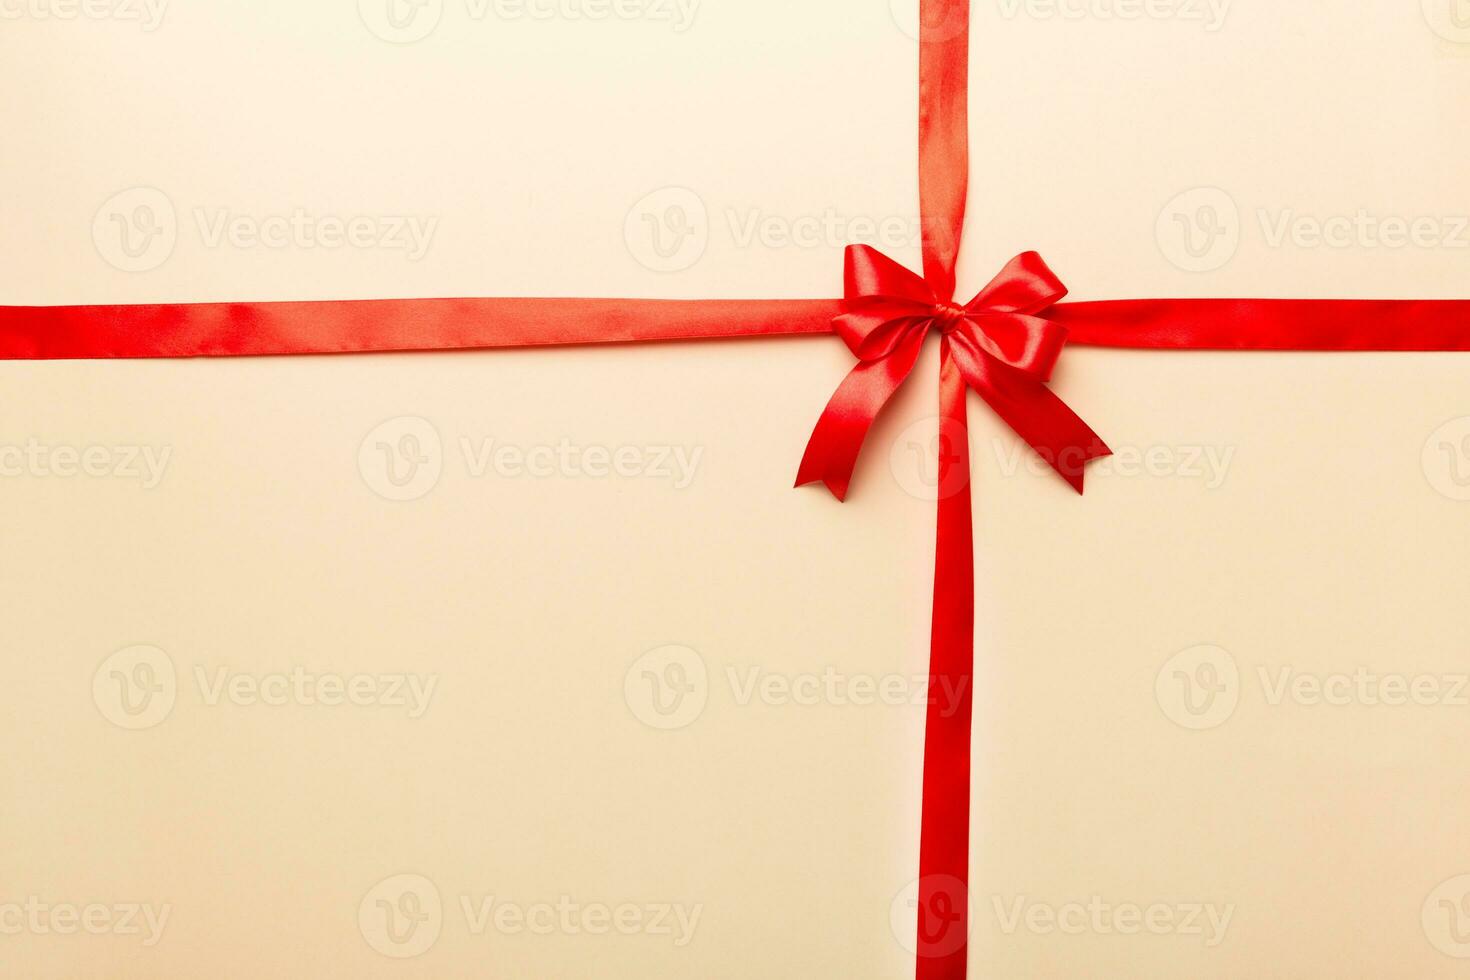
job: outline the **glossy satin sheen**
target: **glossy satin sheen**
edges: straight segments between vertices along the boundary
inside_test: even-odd
[[[867,247],[848,249],[844,300],[433,299],[0,308],[0,359],[195,357],[452,350],[838,333],[859,361],[822,413],[799,471],[798,483],[823,482],[839,499],[847,496],[861,444],[878,414],[911,373],[927,335],[940,334],[941,361],[938,391],[945,492],[939,495],[930,660],[932,683],[964,694],[957,705],[931,703],[926,721],[920,851],[916,972],[917,980],[964,980],[967,970],[970,759],[974,594],[966,389],[972,389],[1080,493],[1085,463],[1108,453],[1101,439],[1045,386],[1066,343],[1126,348],[1343,351],[1470,351],[1470,302],[1455,300],[1126,300],[1062,304],[1063,286],[1033,252],[1018,256],[968,305],[954,305],[955,271],[968,187],[968,0],[920,0],[919,169],[924,249],[922,278]]]
[[[457,350],[831,334],[844,307],[841,300],[694,300],[465,298],[456,299],[369,300],[69,306],[0,306],[0,360],[165,358]],[[1470,351],[1470,300],[1155,299],[1057,303],[1046,317],[1066,330],[1071,345],[1142,349],[1346,351]]]

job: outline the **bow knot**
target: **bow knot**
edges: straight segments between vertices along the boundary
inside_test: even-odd
[[[969,315],[965,309],[950,302],[940,302],[935,305],[936,323],[944,334],[951,333]]]
[[[798,485],[821,481],[840,499],[844,500],[862,443],[875,418],[912,371],[928,332],[936,328],[943,337],[943,359],[1028,443],[1080,493],[1083,487],[1083,469],[1089,460],[1111,454],[1098,436],[1045,386],[1067,341],[1065,328],[1043,315],[1067,294],[1065,287],[1035,251],[1016,256],[974,299],[961,307],[937,292],[922,278],[869,246],[850,246],[846,253],[844,312],[834,320],[834,328],[860,361],[837,391],[814,431],[798,476]]]

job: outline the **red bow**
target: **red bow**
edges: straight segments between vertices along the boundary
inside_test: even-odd
[[[1080,493],[1086,462],[1112,454],[1099,437],[1046,386],[1066,340],[1067,329],[1041,315],[1066,295],[1066,288],[1035,251],[1016,256],[971,302],[960,308],[932,289],[924,279],[869,246],[850,246],[846,252],[844,313],[834,320],[834,327],[860,361],[837,390],[815,428],[799,470],[797,486],[822,481],[840,501],[845,498],[860,449],[875,418],[912,372],[926,335],[935,328],[943,335],[946,366],[951,360],[969,387],[978,392],[998,415]]]
[[[966,389],[972,388],[1080,493],[1087,461],[1111,454],[1100,438],[1045,386],[1065,343],[1067,329],[1043,316],[1067,290],[1034,251],[1018,256],[965,307],[953,305],[951,285],[937,287],[867,246],[847,248],[844,311],[832,323],[860,362],[839,387],[816,426],[799,471],[797,485],[820,481],[844,500],[862,443],[878,414],[911,373],[930,330],[941,333],[940,416],[948,426],[949,445],[940,454],[959,469],[940,479],[951,490],[938,494],[930,681],[962,694],[942,711],[932,698],[927,711],[918,891],[919,918],[916,977],[920,980],[963,980],[967,976],[970,768],[973,663],[974,577]],[[951,283],[952,262],[925,255],[932,281]]]

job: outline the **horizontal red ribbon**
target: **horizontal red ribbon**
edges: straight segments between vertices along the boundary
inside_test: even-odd
[[[542,299],[492,298],[70,306],[0,306],[0,359],[170,358],[204,356],[250,356],[478,349],[831,334],[842,300],[722,300]],[[1047,317],[1068,330],[1068,344],[1117,348],[1267,351],[1470,351],[1470,300],[1155,299],[1057,303]]]
[[[1142,349],[1293,351],[1470,351],[1470,300],[1155,299],[1065,303],[1052,308],[1051,318],[1069,329],[1069,344]]]
[[[0,359],[155,358],[453,350],[682,340],[829,333],[832,319],[842,311],[840,301],[772,300],[692,301],[498,298],[494,299],[428,299],[30,307],[0,306]]]
[[[846,300],[435,299],[34,307],[0,306],[0,359],[157,358],[457,350],[840,333],[860,361],[819,427],[801,473],[844,495],[861,440],[888,398],[911,371],[924,335],[934,328],[942,335],[939,409],[952,441],[942,454],[956,470],[939,502],[930,671],[935,682],[964,693],[959,704],[931,707],[926,723],[918,896],[918,980],[963,980],[967,972],[970,736],[974,595],[965,387],[972,387],[1050,462],[1070,458],[1080,465],[1065,477],[1081,490],[1081,464],[1106,448],[1043,384],[1064,343],[1138,349],[1356,351],[1470,351],[1470,300],[1160,299],[1062,303],[1059,284],[1029,254],[966,308],[952,304],[968,180],[968,0],[921,0],[919,168],[924,278],[872,257],[857,290],[850,273]],[[897,303],[867,304],[899,282]],[[1058,447],[1081,451],[1068,458]]]

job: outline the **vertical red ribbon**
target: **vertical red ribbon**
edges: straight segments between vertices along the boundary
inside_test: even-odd
[[[947,339],[942,342],[940,387],[941,465],[959,467],[940,478],[930,665],[930,693],[925,734],[918,903],[917,980],[964,980],[967,972],[969,837],[974,600],[972,522],[966,386]],[[920,44],[919,171],[924,273],[939,301],[951,302],[968,186],[968,76],[969,0],[920,0]],[[949,706],[933,695],[940,690],[959,693],[958,703]]]
[[[940,470],[933,611],[931,628],[930,693],[925,730],[916,977],[920,980],[964,980],[967,967],[969,836],[974,600],[972,528],[966,385],[945,338],[942,342],[940,389]],[[938,691],[952,692],[956,701],[934,696]]]
[[[926,279],[939,301],[952,301],[955,291],[955,267],[961,239],[967,194],[969,161],[968,118],[969,0],[920,0],[919,160],[921,225],[923,236],[923,266]]]

